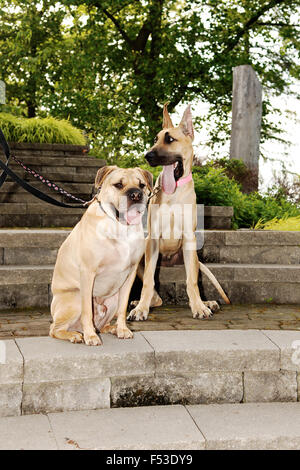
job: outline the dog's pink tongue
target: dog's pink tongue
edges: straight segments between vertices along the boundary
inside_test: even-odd
[[[127,213],[126,214],[126,222],[131,225],[132,224],[138,224],[141,222],[142,214],[142,213],[137,210],[137,209],[133,207],[134,208],[129,209]]]
[[[170,165],[166,166],[163,166],[162,180],[162,184],[163,190],[165,193],[170,194],[174,193],[176,186],[176,184],[174,176],[174,165]]]

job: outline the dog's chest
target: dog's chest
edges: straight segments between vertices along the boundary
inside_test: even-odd
[[[134,267],[139,261],[143,254],[145,240],[134,237],[127,237],[124,239],[114,240],[106,254],[109,258],[109,262],[102,263],[100,262],[96,275],[94,286],[93,295],[104,298],[109,297],[119,291]]]

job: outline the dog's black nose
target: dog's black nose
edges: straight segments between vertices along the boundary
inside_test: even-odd
[[[146,153],[145,158],[148,162],[152,160],[152,159],[156,157],[156,153],[154,151],[150,151]]]
[[[127,196],[128,196],[130,200],[138,202],[142,200],[143,194],[141,190],[137,188],[132,188],[127,191]]]

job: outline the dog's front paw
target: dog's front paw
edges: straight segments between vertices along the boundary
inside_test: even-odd
[[[120,339],[129,339],[133,338],[133,334],[130,329],[129,330],[126,326],[125,328],[117,327],[117,337]]]
[[[130,311],[129,315],[127,316],[127,320],[130,321],[140,321],[147,320],[149,312],[149,309],[143,307],[139,305],[137,305],[134,309]]]
[[[91,346],[95,346],[102,345],[102,342],[99,336],[95,333],[91,334],[84,334],[84,340],[86,345]]]
[[[70,338],[69,337],[70,342],[75,343],[82,343],[83,341],[83,336],[82,334],[78,332],[74,332]]]
[[[213,301],[207,301],[203,302],[205,305],[207,307],[214,313],[218,311],[219,309],[220,311],[220,307],[218,303],[219,302]]]
[[[191,309],[193,314],[193,318],[201,318],[199,319],[207,318],[211,317],[213,314],[213,312],[207,307],[203,304],[198,304],[200,305],[192,306]]]

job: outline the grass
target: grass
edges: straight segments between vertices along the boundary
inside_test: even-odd
[[[300,216],[297,216],[293,217],[285,217],[281,219],[275,217],[275,218],[264,223],[260,220],[255,226],[254,228],[257,229],[269,230],[280,231],[300,231]]]
[[[12,115],[7,113],[0,113],[0,126],[7,140],[11,142],[45,143],[73,144],[74,145],[86,145],[85,139],[81,131],[71,125],[69,121],[55,119],[51,117],[43,118],[33,118],[29,119]]]

